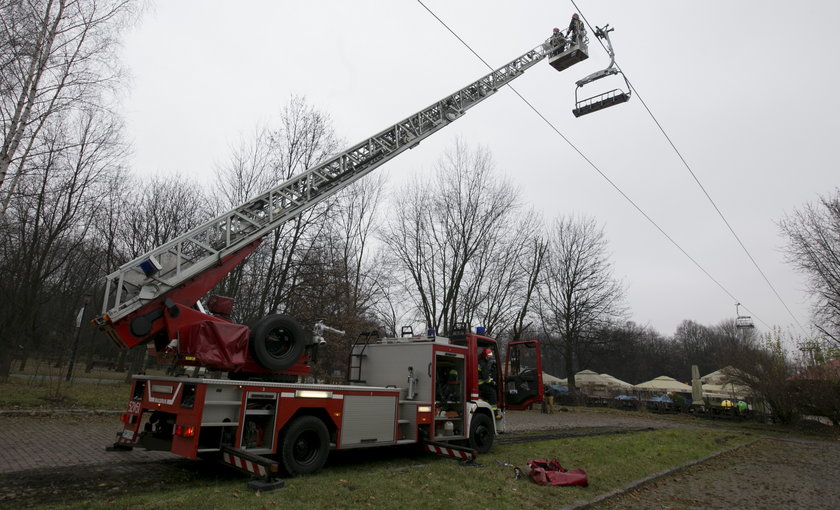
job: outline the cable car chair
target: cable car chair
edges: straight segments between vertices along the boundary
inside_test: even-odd
[[[606,41],[607,50],[611,60],[609,66],[605,69],[595,72],[576,82],[575,96],[576,106],[572,111],[576,118],[584,115],[626,102],[631,98],[631,91],[629,83],[626,77],[615,65],[615,56],[608,33],[614,30],[606,24],[603,29],[596,27],[595,34],[597,37]],[[606,77],[615,75],[620,73],[625,81],[627,88],[627,93],[619,89],[614,89],[582,100],[578,99],[578,92],[583,86]]]
[[[751,316],[744,316],[740,315],[739,309],[740,303],[736,303],[736,318],[735,325],[737,329],[751,329],[755,327]]]

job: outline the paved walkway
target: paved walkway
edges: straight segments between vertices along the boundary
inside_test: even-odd
[[[107,416],[90,416],[26,417],[0,418],[0,473],[10,473],[29,470],[79,466],[87,466],[113,463],[119,456],[132,463],[142,463],[176,457],[164,452],[148,452],[141,450],[136,450],[125,455],[121,452],[106,452],[104,448],[114,442],[116,433],[122,427],[116,415]]]

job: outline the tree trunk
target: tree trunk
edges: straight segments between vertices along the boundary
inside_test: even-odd
[[[120,350],[119,352],[115,371],[122,372],[126,371],[125,362],[126,362],[126,358],[128,351],[126,350]]]
[[[576,388],[574,365],[573,343],[567,338],[564,343],[564,365],[566,372],[569,390],[572,394]]]
[[[13,358],[12,353],[9,349],[4,348],[0,350],[0,380],[7,381],[10,375]]]

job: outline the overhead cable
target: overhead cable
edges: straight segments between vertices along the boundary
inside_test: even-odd
[[[507,86],[558,135],[593,169],[605,180],[669,241],[699,269],[726,294],[736,302],[741,302],[726,287],[715,278],[674,239],[661,227],[633,200],[572,142],[548,119],[529,101],[508,82]],[[416,1],[448,31],[489,69],[493,70],[492,66],[483,58],[462,38],[438,16],[421,0]],[[770,329],[768,324],[749,310],[744,304],[740,305],[760,322]]]
[[[624,76],[630,88],[634,92],[646,111],[674,151],[697,185],[711,204],[725,225],[779,301],[802,331],[807,334],[807,332],[761,268],[723,213],[701,182],[689,164],[659,121],[654,115],[638,91],[633,85],[626,73],[622,70],[616,59],[615,66]],[[574,0],[570,1],[591,31],[593,27],[589,22]],[[604,51],[610,54],[600,38],[596,38]]]

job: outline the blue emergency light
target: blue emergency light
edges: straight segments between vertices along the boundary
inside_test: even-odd
[[[157,273],[162,267],[160,263],[152,256],[151,256],[139,264],[140,269],[141,269],[146,277],[149,277]]]

